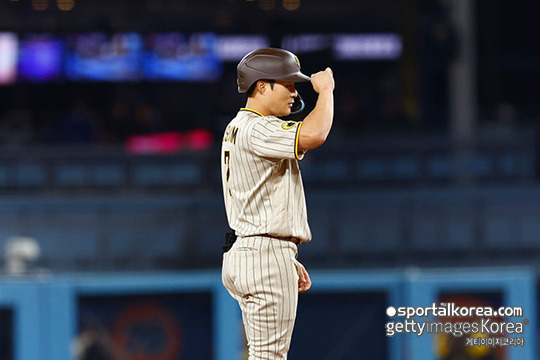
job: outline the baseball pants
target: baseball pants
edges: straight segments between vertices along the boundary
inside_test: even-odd
[[[286,360],[291,340],[297,310],[298,296],[298,274],[296,265],[297,247],[293,242],[262,236],[239,237],[230,250],[223,255],[222,281],[227,290],[238,302],[241,308],[244,327],[248,344],[249,360]]]

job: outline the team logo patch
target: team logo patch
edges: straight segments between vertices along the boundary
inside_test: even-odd
[[[284,130],[288,130],[292,128],[296,125],[296,122],[292,121],[288,121],[290,122],[286,122],[281,125],[282,129]]]
[[[295,54],[294,57],[298,66],[299,69],[301,69],[300,63],[298,58]]]

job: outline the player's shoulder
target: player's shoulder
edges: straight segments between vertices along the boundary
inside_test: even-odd
[[[257,121],[261,116],[251,112],[252,111],[246,111],[242,108],[233,119],[231,123],[233,122],[237,124],[247,124],[252,123]]]
[[[261,114],[254,111],[242,109],[237,113],[236,117],[229,123],[236,126],[240,126],[250,132],[254,129],[256,129],[260,132],[273,132],[277,130],[287,130],[294,127],[297,122],[289,121],[285,121],[277,117],[272,115],[264,116]]]
[[[245,118],[249,119],[250,124],[251,123],[258,124],[277,124],[282,122],[283,120],[275,116],[271,115],[264,116],[262,115],[250,114]]]
[[[286,120],[273,116],[267,116],[260,119],[257,123],[257,128],[264,128],[268,131],[272,132],[281,131],[286,131],[290,130],[294,131],[298,123],[297,121]]]
[[[263,117],[262,117],[261,121],[269,123],[275,123],[277,124],[283,122],[283,120],[275,116],[271,115]]]
[[[241,128],[248,133],[251,133],[253,129],[258,127],[262,125],[263,126],[268,123],[269,120],[267,116],[266,117],[256,113],[250,111],[240,110],[234,120],[230,123]]]

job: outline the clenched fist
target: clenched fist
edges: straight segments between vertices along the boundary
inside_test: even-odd
[[[329,67],[325,69],[327,70],[321,71],[311,75],[311,82],[315,92],[320,93],[321,91],[328,90],[333,91],[335,86],[332,70]]]

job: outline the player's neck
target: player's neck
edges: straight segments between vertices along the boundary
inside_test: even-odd
[[[264,106],[264,104],[256,98],[250,97],[247,101],[245,107],[245,108],[256,111],[264,116],[268,116],[272,114],[270,112],[268,108],[269,107]]]

